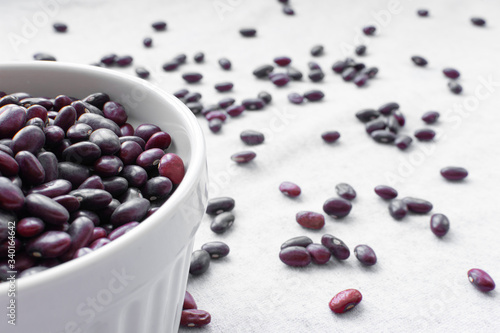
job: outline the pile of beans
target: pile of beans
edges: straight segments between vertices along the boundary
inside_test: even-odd
[[[0,278],[3,282],[8,277],[10,253],[8,247],[15,247],[15,269],[21,277],[36,273],[93,252],[130,231],[159,208],[175,190],[181,182],[185,173],[183,160],[177,155],[167,151],[172,141],[169,134],[154,124],[142,124],[135,128],[130,124],[124,107],[102,92],[92,94],[82,99],[61,95],[51,98],[36,97],[23,92],[7,94],[2,92],[0,102]],[[16,222],[17,226],[13,231],[8,222]]]

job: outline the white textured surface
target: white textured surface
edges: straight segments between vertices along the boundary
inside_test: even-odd
[[[213,263],[206,275],[190,279],[188,287],[201,308],[212,313],[212,322],[203,332],[499,332],[500,299],[497,291],[482,295],[467,282],[467,270],[476,266],[485,270],[500,283],[499,207],[497,196],[500,179],[499,165],[500,77],[500,4],[496,1],[399,1],[400,13],[387,18],[375,37],[367,39],[368,53],[361,61],[380,68],[377,78],[364,90],[345,83],[330,71],[331,63],[343,57],[341,45],[357,45],[361,26],[375,19],[373,14],[388,9],[388,1],[320,1],[292,0],[297,16],[284,16],[277,1],[224,0],[202,1],[79,1],[60,5],[51,20],[69,23],[69,33],[56,35],[47,23],[15,51],[6,38],[13,33],[21,35],[24,17],[29,20],[42,9],[37,1],[2,3],[0,34],[3,41],[0,60],[27,60],[38,51],[52,53],[61,61],[89,63],[110,52],[134,55],[134,65],[144,65],[152,71],[152,81],[170,93],[184,86],[180,73],[199,70],[204,76],[203,83],[187,88],[203,93],[203,102],[208,105],[230,95],[240,101],[265,89],[273,95],[273,105],[262,112],[249,112],[238,119],[230,119],[219,135],[209,133],[205,120],[199,119],[207,138],[210,179],[210,196],[230,196],[236,198],[235,225],[225,235],[215,235],[209,230],[210,219],[206,216],[198,233],[195,248],[212,239],[227,242],[232,249],[228,258]],[[357,110],[378,105],[397,100],[407,120],[406,134],[425,126],[419,118],[423,112],[433,109],[442,112],[441,121],[432,127],[442,136],[434,143],[417,143],[407,152],[376,144],[365,135],[363,126],[353,116]],[[323,232],[337,235],[352,249],[358,244],[368,244],[377,252],[378,264],[365,269],[352,257],[345,262],[297,269],[286,267],[278,259],[279,244],[291,237],[306,234],[318,242]],[[402,196],[410,195],[431,200],[435,211],[447,214],[452,228],[444,239],[438,239],[429,231],[429,216],[410,216],[398,223],[387,213],[387,205],[373,193],[373,186],[386,183],[389,174],[398,177],[394,184]],[[280,55],[291,55],[294,65],[307,74],[310,46],[320,43],[326,47],[325,55],[316,59],[327,73],[324,82],[315,85],[307,79],[278,90],[268,82],[255,80],[250,71]],[[359,192],[350,216],[342,220],[327,219],[325,228],[317,233],[303,229],[293,219],[298,210],[320,211],[324,200],[335,195],[334,186],[340,182],[348,182]],[[234,152],[247,149],[238,137],[243,129],[264,130],[267,142],[255,148],[258,156],[249,166],[235,166],[228,157]],[[339,290],[358,288],[365,298],[356,309],[342,316],[332,315],[327,303]],[[324,90],[326,97],[322,103],[293,106],[285,98],[292,90],[300,93],[313,88]],[[449,92],[441,70],[448,65],[460,70],[464,93],[458,97]],[[456,164],[467,168],[471,176],[461,184],[448,183],[439,174],[440,167]],[[296,201],[283,196],[277,188],[284,179],[300,184],[304,193]],[[189,55],[189,63],[173,73],[161,72],[161,64],[180,53]],[[338,145],[323,144],[319,133],[332,129],[340,130],[342,136]],[[212,85],[225,80],[236,83],[233,93],[217,94]],[[170,24],[167,32],[153,32],[149,23],[162,18]],[[243,39],[237,30],[245,26],[258,28],[257,38]],[[409,59],[417,53],[430,60],[427,68],[416,68]],[[224,55],[233,62],[233,71],[225,72],[218,67],[216,60]],[[474,27],[469,20],[472,15],[485,17],[487,28]],[[193,64],[192,55],[200,50],[206,53],[206,64]],[[144,36],[152,36],[154,47],[148,50],[141,45]],[[431,17],[421,18],[416,15],[416,8],[429,8]],[[484,79],[496,82],[487,96]],[[133,73],[133,67],[121,71]]]

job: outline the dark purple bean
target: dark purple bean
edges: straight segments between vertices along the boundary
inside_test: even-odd
[[[217,91],[222,92],[226,92],[232,90],[233,86],[234,86],[233,83],[229,82],[221,82],[223,83],[218,83],[214,86]]]
[[[474,18],[471,18],[471,21],[473,25],[480,26],[485,26],[486,22],[483,18],[476,17],[472,17]]]
[[[88,246],[90,249],[94,251],[110,243],[111,241],[107,238],[99,238],[93,242]]]
[[[78,199],[74,196],[70,195],[64,195],[56,197],[52,199],[61,205],[67,209],[69,213],[70,213],[74,212],[80,208],[80,203]]]
[[[203,250],[197,250],[192,253],[191,258],[189,273],[193,275],[200,275],[206,272],[208,269],[210,265],[210,255],[207,251]]]
[[[207,113],[208,113],[212,111],[219,111],[222,109],[216,104],[211,104],[213,105],[205,106],[204,106],[201,112],[204,117]]]
[[[242,104],[246,110],[259,110],[263,109],[266,104],[265,101],[260,98],[250,98],[242,100]]]
[[[351,212],[352,206],[351,202],[345,199],[341,198],[330,198],[325,201],[323,205],[323,209],[326,214],[335,218],[342,218],[346,216]]]
[[[295,14],[295,11],[290,6],[286,5],[282,7],[284,8],[282,9],[284,14],[287,15],[291,16]]]
[[[385,120],[386,122],[386,129],[395,134],[396,134],[399,132],[400,128],[399,122],[398,122],[397,118],[392,115],[388,116]]]
[[[12,149],[15,154],[21,151],[27,151],[34,154],[40,150],[44,146],[45,142],[45,135],[42,129],[36,126],[31,125],[23,128],[16,133],[12,139]]]
[[[123,67],[131,65],[133,61],[133,59],[132,57],[128,55],[123,55],[125,56],[120,56],[116,57],[115,62],[119,67]]]
[[[197,63],[201,63],[205,60],[204,59],[205,56],[203,52],[197,52],[193,57],[195,62]]]
[[[392,143],[396,140],[396,136],[393,132],[386,130],[376,130],[370,133],[370,134],[373,139],[377,142],[382,143]]]
[[[218,62],[222,69],[226,70],[230,70],[232,66],[232,65],[229,59],[225,58],[220,58],[218,61]]]
[[[63,261],[68,261],[72,259],[76,251],[83,247],[87,245],[91,238],[93,233],[94,227],[93,222],[89,219],[85,217],[79,217],[72,222],[67,232],[71,239],[71,244],[67,251],[59,258]]]
[[[425,113],[424,114],[421,118],[422,120],[428,124],[432,124],[436,122],[440,115],[437,111],[429,111]]]
[[[26,126],[34,126],[39,128],[42,130],[44,129],[46,125],[44,121],[40,118],[32,118],[26,122]]]
[[[243,28],[239,30],[240,34],[245,37],[254,37],[256,35],[257,31],[256,29],[252,28]]]
[[[309,63],[308,61],[308,66],[311,71],[316,70],[321,70],[321,69],[320,65],[317,62],[311,61]]]
[[[171,192],[173,186],[171,181],[167,178],[162,176],[157,176],[159,177],[154,177],[150,178],[142,188],[141,191],[144,197],[149,200],[153,201],[166,196]]]
[[[263,133],[257,131],[251,130],[246,130],[242,132],[241,131],[240,137],[242,141],[248,145],[256,145],[261,144],[264,142],[265,138]]]
[[[36,236],[40,234],[44,231],[45,227],[44,223],[41,219],[34,217],[27,217],[20,220],[16,225],[16,231],[18,235],[24,237],[28,238]]]
[[[305,228],[318,230],[324,227],[325,223],[325,220],[323,215],[322,214],[309,211],[301,211],[296,214],[296,220],[298,224]]]
[[[216,215],[233,210],[235,203],[234,199],[233,199],[229,197],[220,197],[216,198],[213,198],[208,200],[206,211],[207,214],[212,215]]]
[[[120,143],[122,144],[125,142],[132,141],[138,143],[143,150],[145,147],[146,142],[142,139],[140,137],[134,136],[123,136],[118,139],[120,139]]]
[[[101,111],[103,108],[104,104],[110,101],[110,97],[106,93],[100,92],[96,92],[98,93],[93,93],[82,99],[83,102],[88,103],[100,109]]]
[[[406,135],[398,135],[395,140],[395,143],[398,148],[402,150],[404,150],[408,148],[412,142],[413,140],[412,138]]]
[[[100,220],[104,223],[108,223],[111,216],[116,209],[117,207],[121,205],[120,201],[116,199],[112,199],[108,206],[95,212],[98,214]]]
[[[93,131],[89,138],[89,141],[98,146],[100,149],[103,155],[112,155],[119,151],[121,146],[120,145],[120,141],[118,136],[112,131],[108,129],[103,128]]]
[[[135,165],[129,165],[125,166],[121,173],[121,176],[125,178],[127,180],[130,187],[141,187],[145,184],[148,179],[148,175],[145,169],[139,166]]]
[[[68,28],[66,24],[62,23],[54,23],[53,26],[54,30],[57,32],[63,33],[67,31],[67,27]]]
[[[376,30],[376,28],[377,27],[369,25],[371,26],[367,26],[363,27],[362,31],[365,35],[370,36],[374,35],[374,34]]]
[[[120,127],[120,130],[121,136],[133,136],[135,132],[135,131],[132,125],[128,123],[126,123]]]
[[[117,56],[116,54],[108,54],[104,56],[100,59],[100,62],[104,63],[104,64],[109,66],[114,64],[116,60]]]
[[[148,37],[147,37],[143,39],[143,44],[144,46],[149,48],[150,47],[151,47],[153,42],[152,38]]]
[[[39,118],[43,121],[45,122],[47,119],[47,110],[42,106],[38,105],[34,105],[30,107],[29,107],[26,112],[26,118],[27,120],[35,118]]]
[[[152,26],[154,30],[158,31],[162,31],[166,30],[167,26],[167,23],[164,21],[155,21],[157,22],[153,22],[151,26]]]
[[[369,67],[371,68],[366,68],[361,71],[361,73],[367,75],[369,79],[370,79],[374,78],[377,74],[378,72],[378,68],[376,67]]]
[[[220,119],[223,123],[227,118],[226,112],[217,110],[218,111],[211,111],[205,114],[205,118],[209,121],[213,119]]]
[[[216,118],[208,121],[208,126],[211,132],[216,133],[220,132],[220,131],[222,128],[223,124],[222,120]]]
[[[0,145],[4,146],[8,148],[12,151],[12,148],[13,144],[12,139],[1,139],[0,141]]]
[[[364,109],[362,110],[361,110],[356,113],[356,117],[362,122],[364,123],[377,119],[380,115],[379,111],[377,111],[373,109]]]
[[[230,159],[237,163],[241,164],[250,162],[251,161],[256,157],[256,153],[252,151],[244,151],[233,154]]]
[[[49,54],[45,53],[37,53],[33,55],[34,60],[43,61],[56,61],[56,58],[53,56]]]
[[[348,200],[352,200],[356,198],[356,192],[353,187],[346,183],[338,183],[335,188],[338,195],[343,198]]]
[[[257,68],[253,71],[253,75],[257,77],[258,78],[267,78],[270,73],[273,72],[274,68],[272,65],[263,65]]]
[[[204,310],[192,309],[185,309],[187,310],[182,310],[181,315],[180,326],[189,327],[189,328],[194,327],[202,327],[208,325],[211,321],[211,314]]]
[[[420,141],[430,141],[434,138],[436,134],[434,130],[430,129],[420,129],[415,131],[414,136]]]
[[[396,198],[398,195],[398,191],[393,188],[389,186],[383,185],[379,185],[374,188],[375,193],[379,196],[384,199],[389,200]]]
[[[112,101],[109,101],[104,104],[102,109],[103,111],[104,117],[113,121],[118,125],[121,126],[127,122],[128,117],[122,105],[116,102]]]
[[[339,260],[344,260],[348,259],[350,255],[350,251],[346,244],[343,241],[336,237],[332,235],[328,234],[324,234],[321,239],[321,241],[322,245],[326,247],[335,258]]]
[[[62,162],[58,164],[58,177],[64,179],[69,180],[73,184],[73,188],[76,188],[82,184],[86,179],[90,177],[90,172],[89,168],[72,162]]]
[[[329,303],[329,307],[334,313],[341,314],[346,312],[352,309],[361,302],[362,298],[361,294],[358,290],[354,289],[348,289],[343,291],[342,291],[337,294],[333,297]]]
[[[468,278],[471,284],[472,284],[478,289],[483,292],[487,292],[491,291],[495,289],[495,283],[494,281],[488,273],[483,270],[475,268],[474,269],[470,269],[468,272]]]
[[[377,263],[377,259],[376,255],[372,248],[367,245],[359,245],[354,248],[354,253],[357,259],[363,264],[367,266],[371,266]]]
[[[123,194],[118,198],[121,203],[124,203],[131,200],[136,199],[142,199],[143,197],[142,193],[141,192],[138,188],[130,187],[124,192],[126,193]]]
[[[311,263],[311,256],[308,251],[304,247],[298,246],[291,246],[283,248],[280,252],[279,255],[280,260],[287,265],[295,267],[305,267]]]
[[[305,236],[299,236],[290,239],[286,241],[281,245],[281,249],[282,249],[293,246],[297,246],[306,248],[309,245],[313,243],[313,242],[309,237]]]
[[[71,212],[70,218],[70,222],[71,222],[80,217],[86,217],[92,221],[95,227],[101,224],[100,217],[99,217],[96,212],[85,210],[79,210],[72,213]]]
[[[37,159],[38,159],[43,168],[45,173],[45,177],[43,182],[47,182],[52,181],[58,178],[58,161],[56,156],[51,152],[42,152],[37,155]]]
[[[171,137],[168,133],[161,131],[162,132],[157,132],[152,135],[147,142],[145,148],[146,150],[154,148],[165,149],[166,149],[170,146],[171,142]]]
[[[179,65],[180,64],[174,61],[170,61],[165,63],[164,63],[162,67],[164,71],[172,71],[177,69]]]
[[[0,208],[7,210],[18,210],[22,208],[24,204],[24,195],[20,188],[13,184],[9,179],[4,177],[0,177]]]
[[[130,231],[134,228],[138,226],[140,224],[137,222],[130,222],[128,223],[123,225],[119,227],[114,230],[109,234],[108,238],[112,241],[122,236]]]
[[[64,106],[58,113],[58,114],[54,120],[54,125],[57,126],[61,127],[65,132],[73,125],[74,125],[77,117],[77,114],[75,108],[71,106]]]
[[[97,210],[102,209],[108,206],[112,199],[112,195],[108,192],[104,190],[96,189],[78,189],[73,191],[68,194],[75,196],[80,202],[80,208],[86,210]]]
[[[219,107],[224,109],[227,108],[235,103],[235,100],[236,99],[228,97],[230,98],[225,98],[219,101],[218,104]]]
[[[356,75],[353,81],[354,82],[356,86],[360,87],[364,86],[367,82],[369,78],[366,74],[361,74],[363,73]]]
[[[98,108],[88,103],[78,100],[73,102],[72,101],[71,106],[76,109],[77,115],[77,119],[78,119],[84,114],[90,113],[96,115],[103,116],[103,112]]]
[[[270,104],[272,100],[272,95],[265,91],[261,91],[257,96],[258,99],[262,99],[265,103],[266,104]]]
[[[419,9],[417,12],[418,16],[423,17],[427,17],[429,15],[429,11],[426,9]]]
[[[436,236],[440,237],[444,236],[448,232],[450,225],[448,218],[443,214],[434,214],[431,216],[430,225],[431,230]]]
[[[324,74],[322,70],[320,69],[314,69],[316,70],[311,70],[308,75],[309,79],[314,82],[318,82],[323,80],[324,76]]]
[[[0,101],[0,108],[6,105],[10,104],[15,105],[19,105],[19,104],[20,99],[27,98],[25,97],[30,97],[30,95],[26,93],[15,93],[7,95],[6,96],[5,92],[1,92]],[[17,95],[21,94],[19,97]]]
[[[392,113],[400,108],[399,104],[395,102],[390,102],[385,104],[384,104],[378,108],[378,112],[381,114],[386,115],[391,115]]]
[[[0,151],[0,169],[1,175],[8,177],[17,175],[19,171],[19,166],[17,162],[12,156],[7,153],[3,152],[5,151]]]
[[[101,149],[95,144],[91,142],[87,141],[81,141],[83,142],[78,142],[64,149],[61,156],[63,161],[72,162],[79,164],[90,164],[97,160],[101,155]]]
[[[355,48],[355,53],[359,56],[363,56],[366,52],[366,46],[364,45],[360,45]]]
[[[119,136],[121,135],[120,128],[115,122],[100,115],[91,113],[85,113],[79,117],[78,120],[80,122],[85,123],[92,127],[93,131],[101,128],[105,128],[109,129]]]
[[[442,71],[445,76],[451,79],[457,79],[460,75],[459,71],[453,68],[444,68],[443,71]]]
[[[411,59],[414,63],[416,65],[422,67],[427,65],[428,63],[428,61],[424,58],[420,56],[412,56]]]
[[[324,48],[322,45],[316,45],[311,48],[310,52],[312,56],[319,56],[323,54]]]
[[[107,156],[102,156],[94,162],[93,167],[94,172],[98,175],[102,177],[110,177],[117,176],[123,169],[123,163],[119,157],[112,155],[105,155]]]
[[[176,56],[175,56],[173,60],[174,61],[178,63],[178,64],[182,64],[186,63],[187,57],[185,54],[180,54]]]
[[[284,86],[289,83],[290,79],[287,74],[283,73],[280,73],[276,74],[270,74],[272,75],[270,78],[271,82],[278,87],[280,87]]]
[[[224,212],[220,214],[219,214],[213,219],[211,223],[210,228],[214,233],[220,234],[224,233],[233,225],[235,218],[235,216],[230,212]]]
[[[182,77],[187,83],[195,83],[200,81],[203,77],[203,75],[199,73],[191,72],[187,73],[183,73]]]
[[[57,179],[37,186],[30,189],[27,194],[33,194],[31,193],[41,194],[51,198],[67,194],[71,191],[72,185],[69,181],[62,179]]]
[[[322,91],[318,90],[311,90],[304,93],[304,98],[305,98],[309,101],[313,102],[321,100],[324,98],[324,94]]]
[[[454,81],[450,81],[449,83],[448,81],[448,86],[450,90],[451,91],[455,94],[459,94],[461,93],[463,89],[461,85],[458,83]]]
[[[27,211],[34,216],[42,219],[46,223],[56,225],[61,225],[65,223],[69,220],[69,214],[65,207],[59,204],[52,199],[40,194],[31,194],[26,196],[25,203]]]
[[[388,207],[390,215],[394,218],[394,219],[399,220],[403,218],[407,215],[408,211],[408,207],[406,203],[402,200],[396,199],[390,202]]]
[[[347,66],[347,65],[346,61],[343,61],[341,60],[336,62],[332,65],[332,69],[335,73],[339,74],[342,73]]]
[[[342,74],[341,74],[344,81],[351,81],[355,78],[357,74],[357,70],[351,67],[347,67],[349,68],[345,68],[342,72]]]
[[[327,248],[323,245],[314,243],[309,245],[305,248],[310,255],[313,263],[320,265],[326,264],[330,259],[332,255],[328,248]]]
[[[104,228],[100,227],[94,227],[91,238],[90,239],[87,245],[90,244],[96,240],[102,238],[106,238],[107,236],[107,232]]]
[[[340,133],[337,131],[326,131],[328,132],[323,132],[321,136],[324,141],[328,143],[333,143],[337,141],[340,137]]]
[[[66,252],[70,247],[71,243],[71,239],[70,235],[65,232],[59,231],[48,231],[43,233],[37,237],[27,242],[26,247],[26,252],[30,255],[37,258],[54,258],[58,257]]]
[[[58,111],[63,107],[71,104],[73,101],[71,98],[65,95],[58,95],[54,100],[54,110]]]
[[[368,134],[370,134],[374,132],[374,131],[383,130],[385,129],[387,125],[385,119],[377,119],[370,121],[365,124],[365,129]]]
[[[146,214],[150,206],[150,202],[146,199],[141,198],[137,198],[125,202],[118,206],[113,213],[110,218],[110,222],[113,226],[117,227],[125,224],[129,222],[137,221],[141,221]]]
[[[226,113],[232,117],[236,117],[240,115],[244,112],[245,108],[243,105],[232,105],[226,109]]]
[[[0,144],[0,151],[3,152],[12,157],[14,156],[14,154],[11,148],[8,146],[1,143]],[[10,139],[5,139],[8,140]]]
[[[201,249],[204,250],[209,253],[210,257],[213,259],[219,259],[225,257],[229,254],[230,250],[229,246],[225,243],[220,241],[212,241],[214,242],[209,242],[202,245]],[[185,308],[185,306],[182,307]],[[194,307],[189,307],[192,308]]]
[[[288,66],[287,69],[286,75],[292,80],[296,81],[300,81],[301,80],[303,76],[302,72],[291,66]]]
[[[45,176],[45,171],[42,165],[36,157],[36,156],[28,151],[21,151],[15,155],[15,159],[19,166],[19,175],[23,181],[23,184],[27,184],[36,185],[43,183]]]
[[[47,110],[51,110],[53,107],[53,103],[50,99],[39,97],[25,97],[27,98],[20,99],[19,105],[24,106],[26,108],[32,107],[30,106],[38,105],[43,107]]]
[[[156,125],[152,124],[141,124],[136,128],[135,132],[135,136],[137,136],[141,138],[146,142],[149,140],[152,135],[158,132],[161,132],[161,128]]]
[[[468,175],[468,171],[465,168],[461,167],[446,167],[442,169],[441,168],[440,172],[442,176],[448,180],[456,181],[465,179]]]
[[[11,138],[23,127],[26,120],[26,109],[20,106],[12,104],[9,104],[0,108],[0,139],[7,138]]]
[[[197,114],[201,112],[203,109],[203,105],[201,103],[197,102],[190,102],[185,105],[190,109],[193,114]]]
[[[279,57],[275,57],[273,60],[277,65],[283,67],[289,65],[291,62],[291,58],[285,56],[281,56]]]
[[[147,170],[157,167],[159,164],[161,159],[165,154],[165,153],[162,149],[156,148],[151,148],[153,149],[146,150],[139,155],[136,160],[136,164],[141,167]]]
[[[93,130],[92,129],[89,125],[82,123],[76,123],[67,130],[66,134],[67,138],[71,140],[74,143],[88,140]],[[51,128],[60,129],[60,128],[56,126],[52,126],[48,128]],[[47,130],[46,132],[46,137],[47,135]]]
[[[425,214],[431,211],[433,207],[432,203],[428,201],[421,199],[410,197],[406,197],[402,199],[406,204],[409,210],[413,212],[414,213],[421,214]]]

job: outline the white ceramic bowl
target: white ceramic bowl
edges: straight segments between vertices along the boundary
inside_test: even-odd
[[[178,154],[184,161],[187,169],[185,177],[176,191],[158,211],[129,233],[93,253],[34,275],[19,279],[16,286],[16,327],[7,323],[6,307],[11,299],[8,295],[8,283],[0,283],[0,332],[37,333],[156,333],[177,332],[179,323],[195,233],[202,218],[207,198],[206,187],[207,180],[205,146],[203,135],[192,113],[176,98],[138,78],[91,66],[46,62],[0,64],[0,89],[10,93],[24,91],[36,96],[54,97],[59,94],[82,98],[93,92],[105,92],[124,105],[133,123],[153,123],[158,125],[173,137],[173,145],[169,150]]]

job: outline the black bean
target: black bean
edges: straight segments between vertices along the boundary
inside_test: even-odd
[[[284,5],[282,10],[285,15],[289,15],[290,16],[295,14],[295,11],[290,6],[286,5]]]
[[[224,98],[218,102],[218,105],[219,107],[224,109],[234,104],[235,103],[235,99],[233,98]],[[209,111],[212,111],[217,110],[215,109],[211,110]]]
[[[180,54],[176,56],[175,56],[173,60],[174,61],[179,64],[183,64],[186,63],[187,57],[187,55],[185,54]]]
[[[347,66],[346,62],[341,60],[336,62],[332,65],[332,69],[335,73],[339,74],[343,72],[343,71]]]
[[[242,105],[244,106],[246,110],[251,110],[251,111],[255,110],[259,110],[263,109],[266,104],[264,100],[260,98],[247,98],[242,101]]]
[[[357,74],[357,70],[351,67],[347,67],[349,68],[345,68],[342,72],[342,74],[341,74],[344,81],[351,81],[355,78]]]
[[[146,79],[150,76],[150,73],[146,68],[142,67],[137,67],[135,70],[136,74],[141,78]]]
[[[189,92],[191,93],[187,93],[184,97],[185,102],[198,102],[202,97],[202,95],[200,93],[196,92]]]
[[[200,275],[206,272],[208,269],[210,265],[210,255],[207,251],[203,250],[197,250],[192,253],[191,258],[189,273],[193,275]]]
[[[369,78],[367,75],[363,74],[357,74],[354,79],[353,81],[356,86],[360,87],[364,86],[367,82]]]
[[[41,194],[51,198],[67,194],[71,191],[72,185],[69,181],[62,179],[56,179],[31,188],[27,193],[28,195],[34,193]]]
[[[223,125],[223,121],[221,119],[215,118],[210,120],[209,119],[208,126],[211,132],[216,133],[220,132],[220,129],[221,131]]]
[[[57,22],[53,24],[53,27],[56,32],[60,32],[63,33],[67,31],[67,25],[63,23],[62,23]]]
[[[158,177],[153,177],[149,179],[141,189],[143,196],[149,200],[152,201],[166,197],[171,191],[173,186],[171,180],[165,177],[161,176],[156,176]]]
[[[170,61],[163,64],[162,67],[164,71],[172,71],[178,68],[179,64],[177,62],[173,61]]]
[[[132,57],[128,55],[123,55],[125,56],[118,56],[115,60],[115,62],[118,66],[123,67],[130,65],[133,61],[133,59]]]
[[[0,177],[0,208],[7,210],[20,210],[23,206],[25,202],[25,198],[21,189],[11,182],[8,178]]]
[[[71,239],[70,235],[65,232],[59,231],[48,231],[43,233],[35,238],[27,242],[26,247],[26,252],[32,256],[38,258],[54,258],[58,257],[66,252],[70,248],[71,244]]]
[[[72,259],[76,251],[88,244],[92,236],[93,232],[94,226],[93,222],[89,219],[85,217],[81,217],[74,220],[71,224],[67,232],[71,238],[71,242],[70,246],[66,251],[60,258],[63,261],[68,261]]]
[[[378,108],[379,113],[385,115],[390,115],[395,111],[399,109],[399,104],[395,102],[391,102],[384,104]]]
[[[302,72],[291,66],[288,66],[287,69],[287,74],[289,78],[295,81],[297,81],[301,80],[303,76]]]
[[[266,103],[264,104],[269,104],[272,100],[272,95],[265,91],[261,91],[256,98],[261,99]]]
[[[385,129],[387,125],[384,119],[377,119],[370,121],[365,124],[365,129],[368,134],[370,134],[375,131],[379,130],[383,130]]]
[[[360,121],[365,123],[378,118],[380,115],[379,111],[377,111],[373,109],[364,109],[359,111],[355,114],[356,116]]]
[[[367,75],[370,79],[374,78],[377,74],[378,72],[378,68],[376,67],[369,67],[371,68],[366,68],[361,71],[361,73]]]
[[[461,167],[446,167],[442,169],[441,168],[440,172],[442,176],[448,180],[456,181],[465,179],[468,175],[468,171],[465,168]]]
[[[91,113],[85,113],[78,118],[78,122],[87,124],[92,127],[93,131],[102,128],[106,128],[114,132],[117,136],[121,136],[120,128],[115,122],[100,115]]]
[[[57,225],[61,225],[67,222],[69,218],[69,214],[66,208],[56,202],[52,199],[43,195],[39,194],[31,194],[26,197],[25,202],[27,211],[33,216],[41,218],[45,223]]]
[[[102,209],[108,206],[108,204],[113,200],[112,195],[108,192],[104,190],[98,189],[79,189],[72,191],[68,194],[75,196],[80,202],[80,207],[85,210],[97,210]]]
[[[305,92],[303,96],[309,101],[313,102],[321,100],[324,98],[324,94],[322,91],[318,90],[312,90]]]
[[[64,179],[69,180],[73,184],[73,188],[77,188],[82,183],[90,176],[90,171],[88,167],[71,162],[62,162],[58,164],[58,177]]]
[[[190,109],[193,114],[197,114],[201,112],[203,109],[203,105],[201,103],[197,102],[190,102],[185,105]]]
[[[23,184],[30,185],[37,185],[43,183],[45,176],[45,171],[42,165],[36,157],[36,156],[28,151],[22,151],[16,154],[15,159],[19,166],[19,176],[22,180]]]
[[[103,155],[112,155],[116,153],[120,150],[121,146],[119,136],[112,131],[108,129],[103,128],[93,131],[89,138],[89,141],[97,145],[100,149]]]
[[[0,120],[0,138],[11,138],[24,126],[27,117],[25,108],[15,105],[9,104],[6,106],[1,107]]]
[[[92,175],[83,182],[78,188],[79,189],[99,189],[104,190],[104,185],[102,180],[100,176],[96,175]]]
[[[225,257],[229,254],[230,250],[229,246],[225,243],[220,241],[212,241],[214,242],[209,242],[202,245],[201,249],[204,250],[209,253],[210,257],[213,259],[219,259]]]
[[[243,28],[239,30],[240,34],[245,37],[254,37],[256,35],[257,31],[256,29],[252,28]]]
[[[257,77],[258,78],[267,78],[270,73],[273,72],[274,68],[274,66],[270,65],[263,65],[257,68],[253,71],[253,75]]]
[[[429,13],[430,12],[426,9],[419,9],[417,12],[418,16],[423,17],[427,17]]]
[[[101,149],[95,144],[91,142],[87,141],[81,141],[83,142],[78,142],[64,149],[62,153],[62,161],[72,162],[80,164],[91,164],[101,156]]]
[[[235,218],[235,216],[230,212],[223,212],[215,217],[212,221],[210,227],[212,231],[218,234],[224,233],[225,232],[233,225]]]

